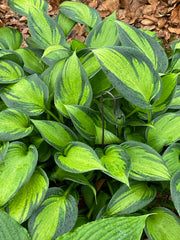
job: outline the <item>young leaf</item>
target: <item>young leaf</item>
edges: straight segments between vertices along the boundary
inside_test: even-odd
[[[80,2],[74,2],[64,1],[59,7],[62,14],[71,19],[82,24],[84,24],[92,28],[101,21],[101,17],[97,10],[87,5],[83,4]]]
[[[173,176],[170,182],[170,184],[171,196],[175,207],[179,215],[180,215],[180,170],[176,172]]]
[[[24,76],[24,72],[22,68],[16,63],[12,61],[8,60],[0,60],[0,84],[8,84],[17,82]]]
[[[59,15],[56,15],[55,19],[59,25],[62,29],[66,37],[67,37],[70,32],[73,28],[75,24],[75,21],[72,20],[61,13],[57,14]]]
[[[0,165],[2,161],[3,161],[6,154],[8,150],[9,144],[9,142],[4,142],[0,143]]]
[[[10,50],[15,50],[19,48],[20,48],[21,45],[23,40],[22,34],[17,30],[12,28],[6,27],[2,27],[4,28],[0,28],[0,40],[6,41],[5,42]]]
[[[48,100],[48,96],[49,94],[48,89],[45,83],[35,74],[34,74],[20,80],[20,81],[15,84],[5,87],[1,97],[5,104],[9,107],[13,107],[22,111],[31,116],[34,116],[39,115],[44,112],[46,106],[45,106]]]
[[[59,237],[55,240],[80,240],[78,239],[85,240],[98,240],[96,239],[110,240],[108,239],[115,240],[119,239],[122,240],[140,240],[145,225],[145,221],[147,217],[147,215],[142,215],[144,216],[122,217],[113,217],[102,219],[85,224],[77,229],[70,233],[67,233],[62,236]]]
[[[164,152],[162,156],[165,163],[168,168],[168,169],[172,176],[173,175],[178,171],[180,170],[180,164],[179,160],[180,154],[180,144],[178,143],[174,143],[169,146],[168,147]]]
[[[143,208],[151,202],[153,201],[156,195],[156,189],[153,185],[149,186],[144,182],[135,182],[135,181],[130,184],[130,188],[124,185],[121,186],[113,196],[108,204],[103,216],[111,216],[117,214],[119,215],[130,214],[139,210]]]
[[[131,164],[130,177],[131,177],[136,180],[143,181],[166,181],[170,180],[171,177],[168,170],[167,166],[165,165],[163,160],[161,156],[152,148],[146,144],[138,142],[132,141],[128,141],[121,144],[121,146],[126,150],[129,155],[131,159]]]
[[[67,194],[60,188],[50,188],[47,193],[45,199],[39,207],[33,214],[29,220],[28,224],[28,228],[32,239],[40,240],[45,239],[55,239],[59,236],[71,230],[76,222],[78,210],[77,205],[77,203],[75,199],[71,194]]]
[[[30,14],[28,20],[28,25],[31,36],[34,41],[44,49],[51,45],[56,45],[65,43],[65,36],[62,30],[55,20],[54,20],[46,13],[42,10],[38,8],[33,8],[33,6],[30,10]],[[38,22],[37,19],[40,19]]]
[[[8,5],[12,10],[21,15],[29,17],[27,16],[29,16],[29,11],[33,8],[31,7],[36,7],[45,11],[45,13],[48,9],[48,5],[47,1],[43,0],[8,0]]]
[[[106,171],[106,170],[102,165],[98,157],[93,149],[89,146],[83,143],[79,142],[73,142],[68,144],[64,150],[64,153],[57,152],[55,155],[55,161],[58,166],[63,169],[69,172],[76,173],[81,173],[90,171],[95,170],[102,170]]]
[[[0,183],[1,181],[0,188],[0,206],[2,206],[9,201],[11,197],[15,195],[20,188],[29,180],[32,175],[34,170],[37,163],[38,155],[37,149],[32,145],[31,144],[28,148],[24,143],[18,142],[14,142],[10,144],[7,152],[2,163],[0,165]]]
[[[163,73],[167,69],[168,65],[168,59],[165,52],[159,43],[154,39],[145,33],[136,28],[121,21],[115,20],[116,23],[119,31],[119,35],[120,41],[124,47],[125,46],[135,48],[137,49],[146,55],[150,60],[153,64],[154,67],[158,72]]]
[[[153,129],[152,127],[148,127],[146,131],[146,135],[148,143],[151,146],[159,152],[162,150],[163,146],[168,145],[177,141],[180,139],[180,114],[178,113],[166,113],[154,119],[151,123],[153,124]]]
[[[55,91],[55,105],[58,110],[59,111],[66,116],[70,116],[69,115],[64,105],[83,105],[88,106],[91,104],[92,96],[92,90],[89,82],[88,77],[79,60],[74,51],[74,54],[70,57],[68,59],[65,63],[63,68],[60,74],[59,78],[56,82]]]
[[[175,240],[179,239],[180,231],[180,221],[179,219],[173,212],[166,208],[158,207],[160,208],[155,208],[149,213],[152,213],[152,215],[151,215],[147,218],[146,223],[145,231],[149,239],[149,240],[153,240],[168,239],[166,240],[172,239],[170,240]]]
[[[20,112],[15,109],[11,109],[9,108],[0,112],[0,127],[1,125],[0,132],[0,141],[11,141],[23,138],[31,133],[33,129],[33,127],[30,123],[29,119],[24,113]]]
[[[131,164],[130,158],[126,151],[121,147],[117,145],[112,145],[105,148],[105,153],[101,158],[100,160],[103,166],[107,169],[110,174],[109,175],[117,180],[122,182],[126,184],[127,185],[129,185],[128,177]]]
[[[68,143],[73,141],[76,140],[76,136],[72,130],[68,127],[65,125],[54,121],[42,120],[31,120],[38,130],[42,136],[45,141],[56,149],[60,151],[62,151],[64,148]]]
[[[97,58],[103,70],[114,87],[122,96],[135,105],[144,109],[148,109],[152,108],[151,101],[159,92],[160,88],[160,77],[154,69],[152,64],[148,58],[138,50],[126,47],[120,47],[117,46],[113,47],[106,47],[93,50],[93,52]],[[123,70],[126,69],[126,71]]]
[[[3,240],[15,240],[15,239],[19,240],[21,239],[26,240],[30,240],[30,237],[26,229],[23,227],[12,218],[5,212],[1,210],[0,211],[0,239]]]
[[[31,178],[30,179],[17,193],[7,204],[5,208],[9,215],[17,221],[17,222],[22,223],[28,219],[32,214],[35,209],[40,205],[44,198],[48,189],[49,181],[49,180],[46,174],[42,169],[38,168],[34,172]]]

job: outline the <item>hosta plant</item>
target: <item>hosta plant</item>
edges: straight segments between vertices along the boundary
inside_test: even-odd
[[[43,0],[8,0],[9,7],[19,14],[27,17],[31,37],[26,38],[27,47],[22,47],[22,34],[16,29],[5,27],[0,29],[0,240],[28,239],[37,240],[110,240],[138,240],[142,239],[157,240],[178,240],[180,233],[180,165],[179,161],[180,149],[180,87],[179,83],[180,61],[180,42],[172,44],[171,56],[167,56],[155,35],[150,32],[144,31],[117,20],[115,12],[102,21],[100,14],[94,9],[80,2],[66,1],[59,6],[60,13],[53,19],[47,14],[48,4]],[[85,42],[69,38],[70,34],[75,24],[83,24],[87,33]]]

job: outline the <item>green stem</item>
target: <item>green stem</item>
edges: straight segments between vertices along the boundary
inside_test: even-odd
[[[126,117],[126,119],[131,116],[135,113],[137,112],[137,108],[134,109],[134,110],[129,113]]]
[[[87,217],[89,220],[93,212],[95,207],[95,203],[94,203],[89,211],[87,215]]]
[[[72,183],[71,183],[67,189],[65,191],[63,195],[65,196],[63,197],[67,197],[68,193],[69,194],[73,187],[77,185],[78,184],[74,182]]]
[[[46,109],[46,111],[50,116],[56,120],[56,121],[61,122],[59,118],[58,120],[58,117],[55,117],[57,116],[53,114],[50,110]]]
[[[114,193],[111,185],[108,180],[107,183],[111,196],[113,196]]]
[[[148,123],[152,122],[151,121],[151,110],[147,110],[148,119]]]

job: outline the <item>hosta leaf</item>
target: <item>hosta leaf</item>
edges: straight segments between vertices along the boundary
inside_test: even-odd
[[[106,171],[106,170],[102,165],[98,157],[93,149],[87,145],[83,143],[79,142],[73,142],[68,144],[64,150],[63,154],[59,152],[55,154],[55,161],[57,165],[67,171],[75,173],[81,173],[90,171],[95,170],[102,170]]]
[[[71,43],[71,50],[74,51],[78,51],[83,49],[87,49],[87,47],[84,43],[79,40],[75,39],[72,39],[70,43]]]
[[[162,156],[165,163],[168,168],[168,169],[172,176],[174,174],[179,170],[180,170],[180,164],[179,160],[180,156],[180,144],[178,143],[174,143],[169,146],[168,147],[164,152]]]
[[[153,213],[153,214],[148,217],[146,223],[145,231],[149,239],[150,240],[158,240],[162,239],[166,240],[172,239],[170,240],[175,240],[179,239],[180,231],[180,221],[178,217],[171,211],[169,209],[163,208],[155,208],[150,212]]]
[[[170,183],[171,196],[175,207],[179,215],[180,215],[180,170],[176,172],[173,176]]]
[[[12,218],[5,212],[1,210],[0,211],[0,239],[3,240],[23,240],[30,240],[30,237],[26,229],[24,228]]]
[[[49,182],[49,180],[46,174],[42,169],[38,168],[39,169],[35,170],[31,178],[30,179],[7,204],[6,206],[6,210],[12,218],[13,217],[17,222],[21,223],[27,220],[31,215],[36,208],[40,205],[44,198],[46,194],[48,188]]]
[[[114,47],[106,47],[93,50],[93,52],[97,58],[103,70],[116,90],[124,96],[127,100],[131,102],[135,105],[144,109],[152,108],[151,104],[151,100],[157,95],[160,89],[160,79],[157,73],[154,69],[152,64],[148,58],[138,50],[126,47],[120,47],[116,46]],[[123,70],[126,69],[126,71]]]
[[[38,115],[44,112],[46,106],[45,106],[48,100],[48,94],[49,96],[47,85],[35,74],[24,78],[23,78],[18,82],[12,85],[5,87],[5,88],[1,96],[1,97],[5,104],[9,107],[13,107],[17,109],[19,109],[29,115],[33,116]]]
[[[68,35],[74,26],[75,25],[75,21],[72,20],[61,13],[59,13],[55,18],[55,19],[62,29],[66,37]]]
[[[0,54],[0,59],[2,60],[6,60],[11,61],[16,63],[20,66],[23,67],[23,61],[20,55],[15,51],[7,49],[1,49]]]
[[[84,24],[92,28],[101,21],[101,17],[97,10],[96,10],[93,8],[80,2],[73,2],[65,1],[59,6],[60,10],[60,12],[64,14],[67,17],[73,20],[82,24]]]
[[[16,52],[22,57],[24,64],[23,68],[24,68],[25,71],[31,74],[36,73],[42,73],[45,69],[45,65],[39,57],[31,50],[27,48],[19,48],[21,49],[17,49]]]
[[[0,141],[10,141],[19,139],[23,138],[31,133],[33,129],[33,127],[30,123],[29,119],[24,113],[20,112],[15,109],[9,109],[9,108],[5,110],[0,112],[0,127],[1,125],[0,132]]]
[[[106,129],[104,129],[104,143],[105,145],[110,144],[121,143],[122,141],[114,134],[110,131]],[[103,129],[100,127],[96,126],[96,135],[95,144],[102,144],[102,139]]]
[[[113,196],[108,204],[103,216],[111,216],[115,214],[119,214],[123,215],[126,214],[130,214],[139,210],[143,208],[153,201],[156,195],[156,189],[153,185],[149,186],[144,182],[133,182],[130,184],[130,188],[124,185],[121,186],[116,192]]]
[[[0,40],[4,40],[8,46],[9,49],[11,50],[15,50],[19,48],[20,48],[21,45],[23,40],[22,34],[17,30],[12,28],[6,27],[2,27],[4,28],[0,28]]]
[[[130,158],[126,151],[121,147],[117,145],[112,145],[105,148],[105,153],[101,158],[100,160],[103,166],[107,169],[110,174],[110,176],[116,179],[117,180],[129,185],[128,177],[131,163]]]
[[[70,194],[67,195],[61,188],[50,188],[48,191],[44,201],[43,202],[35,212],[34,212],[29,221],[28,224],[29,231],[32,238],[32,240],[52,239],[53,240],[57,238],[59,236],[71,230],[76,222],[78,210],[77,205],[77,203],[74,197]]]
[[[164,163],[163,159],[162,158],[154,149],[147,145],[143,143],[132,141],[128,141],[121,144],[121,146],[126,150],[129,155],[130,156],[132,165],[131,164],[130,177],[131,177],[137,180],[144,181],[166,181],[170,180],[170,175],[167,167]]]
[[[29,11],[33,8],[31,7],[36,7],[45,11],[49,10],[48,9],[48,3],[44,0],[8,0],[8,4],[11,9],[17,13],[24,16],[28,16],[29,15]]]
[[[113,217],[102,219],[88,223],[78,228],[74,231],[71,233],[67,233],[62,236],[59,237],[55,240],[80,240],[78,239],[85,240],[98,240],[96,239],[110,240],[108,239],[115,240],[119,239],[122,240],[140,240],[145,225],[145,221],[147,217],[147,215],[142,215],[144,216],[128,217]]]
[[[152,127],[148,127],[146,133],[148,144],[158,151],[160,152],[162,150],[163,146],[168,145],[179,140],[180,138],[180,114],[178,113],[166,113],[154,119],[154,120],[150,123],[153,124],[153,129]]]
[[[0,143],[0,165],[3,160],[7,152],[9,146],[9,142],[2,142],[4,143]]]
[[[38,8],[31,8],[30,11],[30,15],[28,19],[28,25],[31,36],[35,42],[43,48],[45,49],[46,48],[51,45],[61,44],[65,43],[65,36],[62,30],[55,20],[54,20],[46,13],[42,10]],[[38,21],[36,20],[39,19]]]
[[[110,21],[108,18],[101,22],[92,29],[88,35],[85,41],[85,44],[89,47],[94,47],[96,48],[108,46],[118,45],[120,44],[119,37],[119,33],[116,26],[115,22],[110,19]]]
[[[168,59],[165,53],[165,52],[159,43],[154,39],[145,33],[136,28],[121,21],[116,20],[117,28],[118,26],[119,34],[120,42],[121,42],[123,46],[127,46],[129,47],[136,48],[147,56],[153,64],[156,70],[159,72],[164,73],[168,66]]]
[[[61,61],[59,60],[69,57],[70,53],[70,51],[65,47],[59,44],[60,45],[53,45],[46,48],[43,54],[42,59],[47,65],[50,65],[57,62],[57,61]]]
[[[180,109],[180,85],[177,85],[176,88],[175,93],[171,102],[169,106],[170,109]]]
[[[58,110],[63,114],[66,116],[70,116],[69,115],[64,105],[83,105],[88,106],[91,104],[92,96],[92,90],[87,76],[75,52],[65,63],[58,80],[56,81],[55,92],[55,105]]]
[[[31,120],[41,134],[44,140],[49,144],[55,148],[60,151],[64,150],[63,149],[68,143],[73,141],[76,140],[76,136],[72,130],[65,125],[54,121],[42,120]]]
[[[8,60],[0,60],[0,84],[8,84],[12,83],[17,82],[24,76],[24,72],[22,68],[16,63]]]
[[[37,163],[38,154],[36,149],[35,146],[31,145],[28,148],[24,143],[18,142],[14,142],[9,145],[9,146],[8,150],[3,161],[0,165],[0,183],[1,181],[0,188],[0,206],[3,206],[11,197],[15,195],[18,190],[28,181],[33,173],[34,170]]]

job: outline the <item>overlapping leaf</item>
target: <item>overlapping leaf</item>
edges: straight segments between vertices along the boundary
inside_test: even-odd
[[[46,174],[42,169],[38,168],[34,172],[31,178],[30,179],[7,204],[6,206],[6,210],[10,216],[16,220],[17,222],[21,223],[27,220],[31,215],[36,208],[40,205],[44,198],[46,194],[48,188],[49,182],[49,180]]]
[[[176,172],[173,176],[170,183],[171,196],[175,207],[179,215],[180,215],[180,170]]]
[[[33,239],[39,240],[46,239],[55,239],[59,236],[71,230],[76,222],[78,210],[77,205],[77,203],[74,197],[70,194],[67,195],[61,188],[50,188],[47,193],[45,199],[36,211],[34,212],[29,221],[28,224],[29,231],[32,238]]]
[[[74,21],[71,19],[67,17],[61,13],[59,13],[55,18],[55,19],[62,29],[66,37],[68,35],[74,26],[75,25],[75,21]]]
[[[152,148],[146,144],[138,142],[132,141],[128,141],[121,144],[121,146],[126,150],[129,155],[131,159],[131,163],[130,177],[142,181],[166,181],[170,180],[171,177],[169,173],[168,169],[163,160],[161,156]]]
[[[0,141],[10,141],[19,139],[23,138],[31,133],[33,129],[33,127],[30,123],[29,119],[24,113],[20,112],[15,109],[11,109],[9,108],[5,110],[0,112],[0,127],[1,125],[0,132]]]
[[[16,50],[17,49],[21,46],[23,39],[22,34],[17,30],[12,28],[6,27],[2,27],[4,28],[0,28],[0,40],[2,40],[7,44],[8,48],[8,49],[12,50]]]
[[[169,106],[170,109],[180,109],[180,85],[177,85],[176,88],[175,93],[171,102]]]
[[[41,114],[45,110],[49,95],[48,89],[45,83],[35,74],[24,78],[23,78],[18,82],[12,85],[5,87],[3,92],[1,96],[5,104],[9,107],[13,107],[17,109],[19,109],[27,114],[32,116]]]
[[[0,54],[0,59],[2,60],[6,60],[11,61],[16,63],[20,66],[23,67],[23,61],[20,55],[15,51],[7,49],[1,49]]]
[[[124,96],[127,100],[131,102],[135,105],[144,109],[152,108],[151,101],[154,97],[158,95],[160,88],[160,79],[158,73],[154,69],[152,64],[148,58],[138,50],[126,47],[103,47],[105,48],[94,49],[93,52],[97,58],[103,70],[116,90]]]
[[[0,206],[2,206],[9,201],[11,197],[15,195],[18,190],[28,181],[33,173],[34,170],[37,163],[38,154],[36,149],[35,146],[31,145],[28,148],[24,143],[18,142],[14,142],[10,144],[7,152],[2,163],[0,165],[0,183],[1,181],[0,188]]]

